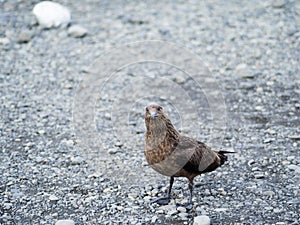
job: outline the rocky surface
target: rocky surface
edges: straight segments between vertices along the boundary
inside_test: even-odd
[[[209,217],[211,224],[299,224],[299,193],[300,97],[299,60],[300,56],[299,1],[249,1],[242,4],[238,1],[171,1],[128,2],[124,1],[57,1],[72,11],[72,21],[88,30],[90,34],[79,38],[70,37],[66,27],[45,30],[38,24],[32,10],[37,1],[12,1],[0,0],[0,93],[1,99],[0,174],[0,224],[194,224],[194,218],[205,215]],[[197,129],[182,128],[183,133],[201,135],[203,141],[209,141],[211,117],[209,104],[204,94],[192,78],[170,65],[148,62],[121,67],[99,92],[95,106],[95,124],[100,142],[96,144],[100,152],[107,151],[108,159],[101,156],[90,159],[88,150],[80,147],[80,138],[74,129],[73,103],[78,90],[84,90],[83,79],[90,74],[90,64],[109,49],[134,41],[163,39],[180,45],[199,55],[211,71],[212,76],[217,82],[226,104],[226,124],[225,137],[215,147],[232,148],[238,153],[229,157],[229,162],[217,171],[197,178],[194,193],[194,209],[188,213],[184,208],[175,206],[176,202],[186,201],[188,192],[186,179],[175,180],[172,202],[166,206],[151,205],[149,201],[167,191],[168,179],[154,173],[144,160],[143,151],[143,107],[152,99],[166,106],[167,113],[179,128],[181,112],[185,112],[181,106],[185,99],[174,90],[171,95],[159,96],[155,100],[148,96],[146,87],[154,85],[157,79],[163,90],[176,85],[189,94],[191,105],[201,109],[195,118],[187,113],[189,125],[197,125]],[[123,120],[131,134],[124,137],[124,132],[118,132]],[[121,104],[132,107],[126,114],[117,114]],[[158,79],[161,74],[169,74],[170,84]],[[147,97],[141,98],[135,90],[144,90]],[[178,108],[179,113],[172,109],[171,101]],[[139,74],[145,74],[144,79],[140,79]],[[172,56],[180,59],[181,55],[177,54]],[[115,64],[112,58],[109,63]]]

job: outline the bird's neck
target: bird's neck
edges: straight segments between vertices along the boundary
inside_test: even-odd
[[[172,139],[175,141],[179,140],[180,135],[169,119],[157,119],[153,120],[149,119],[146,119],[146,130],[147,128],[146,135],[146,139],[155,139],[159,140],[166,139]]]

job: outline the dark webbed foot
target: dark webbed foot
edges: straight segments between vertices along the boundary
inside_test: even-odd
[[[169,204],[171,196],[171,191],[174,180],[174,177],[171,177],[170,179],[170,183],[169,187],[168,194],[167,196],[163,197],[156,198],[150,201],[150,203],[156,203],[160,205],[165,205]]]
[[[156,203],[160,205],[165,205],[169,204],[170,200],[170,197],[161,197],[153,199],[149,202],[152,203]]]
[[[190,211],[193,207],[192,197],[193,191],[193,181],[191,178],[189,181],[189,187],[190,193],[189,200],[188,202],[183,204],[177,203],[176,205],[177,207],[182,206],[180,207],[185,207],[187,211]]]
[[[177,208],[178,207],[182,207],[186,208],[187,211],[190,211],[193,207],[193,203],[187,203],[183,204],[179,203],[176,203]]]

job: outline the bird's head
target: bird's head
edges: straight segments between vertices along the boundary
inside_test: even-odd
[[[162,119],[166,117],[164,113],[163,109],[160,105],[153,103],[149,104],[146,108],[145,117],[145,119],[152,120]]]
[[[150,145],[156,147],[164,141],[166,136],[171,137],[175,140],[176,139],[177,140],[179,136],[179,134],[168,118],[164,112],[163,108],[159,105],[154,103],[150,103],[146,108],[145,117],[145,122],[147,130],[146,135],[147,141],[148,139],[148,144],[151,143]]]

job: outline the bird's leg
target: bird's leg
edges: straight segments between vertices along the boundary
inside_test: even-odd
[[[193,198],[193,180],[191,180],[193,179],[189,180],[189,186],[188,184],[189,188],[189,193],[190,191],[189,195],[189,199],[188,203],[183,204],[177,203],[176,205],[178,206],[182,206],[186,208],[187,210],[188,211],[192,209],[193,207],[192,196]]]
[[[157,203],[161,205],[166,205],[170,202],[171,194],[171,190],[173,185],[174,179],[174,177],[171,177],[170,180],[170,182],[167,196],[163,197],[161,197],[151,200],[151,203]]]

